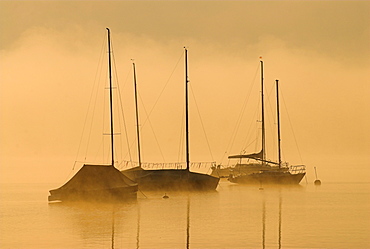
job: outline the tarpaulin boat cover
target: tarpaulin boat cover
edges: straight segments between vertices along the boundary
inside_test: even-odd
[[[51,191],[50,192],[76,189],[80,191],[86,191],[97,190],[118,188],[135,186],[137,183],[131,180],[120,172],[119,170],[112,166],[100,165],[84,165],[69,181],[59,188]]]

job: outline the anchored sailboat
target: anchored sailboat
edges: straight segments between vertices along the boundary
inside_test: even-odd
[[[122,173],[138,182],[140,189],[153,190],[190,190],[188,191],[197,190],[215,190],[217,187],[219,182],[219,178],[206,174],[198,173],[190,171],[189,133],[189,119],[188,96],[188,64],[187,49],[185,49],[185,101],[186,105],[185,120],[185,143],[186,165],[186,169],[143,169],[141,166],[141,162],[139,162],[139,166],[131,169],[121,171]],[[136,78],[134,75],[134,79],[136,82]],[[140,147],[137,148],[140,152]],[[138,132],[139,137],[139,129]]]
[[[69,181],[59,188],[49,191],[51,195],[47,198],[50,201],[118,201],[130,199],[136,199],[137,196],[138,184],[121,173],[114,165],[115,162],[114,157],[114,136],[113,113],[113,104],[111,58],[111,52],[110,31],[107,27],[108,37],[108,53],[109,81],[110,121],[111,155],[111,165],[92,165],[84,164],[83,166]]]
[[[278,80],[276,80],[277,115],[278,125],[278,162],[270,161],[266,159],[265,146],[265,135],[264,102],[264,89],[263,66],[263,62],[261,59],[261,84],[262,120],[262,147],[261,152],[244,155],[235,155],[229,156],[229,159],[252,159],[258,162],[256,163],[238,164],[228,179],[231,182],[235,183],[256,184],[268,183],[277,184],[299,184],[302,179],[305,175],[305,166],[303,165],[292,166],[288,167],[282,163],[281,159],[280,132],[280,120],[279,103]]]

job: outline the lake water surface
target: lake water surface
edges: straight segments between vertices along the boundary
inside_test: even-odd
[[[138,201],[120,204],[91,204],[86,203],[72,204],[47,204],[48,189],[58,188],[61,184],[1,184],[1,193],[0,248],[370,248],[370,183],[324,183],[318,187],[311,183],[293,187],[274,187],[264,186],[263,191],[257,186],[247,186],[232,184],[222,178],[216,192],[202,193],[184,193],[168,192],[169,199],[162,198],[165,193],[159,192],[150,192],[138,193]]]

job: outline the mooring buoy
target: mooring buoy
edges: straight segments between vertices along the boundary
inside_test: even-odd
[[[317,179],[317,180],[314,181],[314,184],[317,185],[321,185],[321,181]]]
[[[316,167],[314,167],[315,171],[316,181],[315,179],[314,184],[318,186],[319,185],[321,185],[321,181],[318,179],[317,178],[317,174]]]

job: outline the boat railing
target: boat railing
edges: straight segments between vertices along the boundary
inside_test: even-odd
[[[160,163],[142,162],[141,164],[141,168],[146,169],[185,169],[186,167],[186,162],[165,163]],[[213,167],[216,167],[216,162],[191,162],[190,165],[190,169],[201,169],[201,168],[205,169],[209,169]],[[130,161],[123,161],[123,162],[119,164],[119,168],[124,169],[128,169],[139,165],[139,163],[138,162]]]
[[[294,174],[305,173],[306,169],[305,165],[292,165],[294,166],[289,166],[289,169],[290,173]]]

